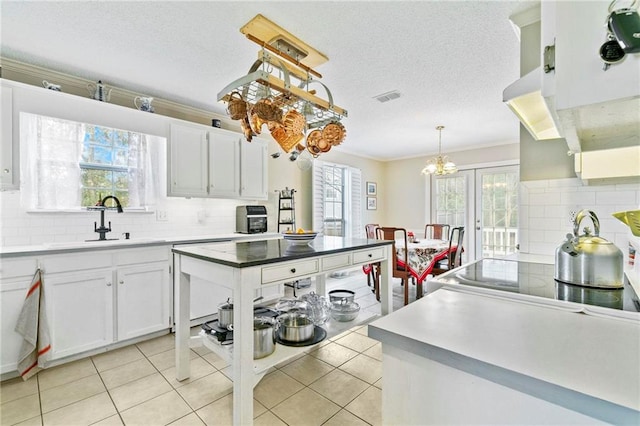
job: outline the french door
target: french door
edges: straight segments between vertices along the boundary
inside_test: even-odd
[[[518,241],[518,190],[519,174],[517,166],[501,167],[481,169],[476,169],[476,199],[475,218],[476,252],[482,258],[492,257],[497,258],[504,257],[516,252]]]
[[[463,263],[487,257],[503,257],[515,252],[518,240],[518,169],[516,165],[487,168],[464,170],[452,175],[431,178],[431,219],[427,222],[448,224],[452,227],[464,226],[465,230],[463,245],[465,249],[463,256]]]

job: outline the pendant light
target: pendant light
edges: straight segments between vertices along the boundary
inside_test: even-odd
[[[451,174],[457,172],[457,166],[445,156],[441,155],[441,133],[444,126],[440,125],[435,128],[439,131],[438,153],[437,157],[429,159],[426,164],[422,171],[422,174],[429,175],[431,174],[436,175],[442,175]]]

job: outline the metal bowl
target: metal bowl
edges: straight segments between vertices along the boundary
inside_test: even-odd
[[[331,317],[335,320],[341,322],[345,322],[354,320],[358,316],[360,309],[360,305],[355,302],[340,301],[336,302],[333,302],[331,306]]]
[[[328,292],[330,302],[337,302],[341,301],[354,302],[355,292],[350,290],[340,289],[335,289],[337,290],[332,290]]]

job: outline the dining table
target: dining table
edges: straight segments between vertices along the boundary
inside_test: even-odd
[[[415,278],[418,289],[417,294],[417,298],[422,297],[422,283],[432,271],[436,263],[441,260],[446,258],[450,252],[455,252],[458,246],[452,245],[449,249],[449,241],[438,239],[422,239],[407,243],[407,249],[408,262],[405,258],[404,239],[397,239],[395,242],[396,258],[398,266],[408,268],[410,275]]]

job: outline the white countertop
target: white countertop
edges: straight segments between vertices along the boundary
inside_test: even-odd
[[[473,374],[496,367],[503,373],[514,374],[518,381],[534,379],[532,387],[546,389],[551,393],[568,391],[569,398],[587,399],[586,404],[598,404],[599,399],[638,411],[640,406],[640,320],[591,315],[530,302],[516,301],[479,294],[469,294],[452,289],[443,288],[403,308],[370,324],[369,335],[387,344],[398,346],[413,353],[446,363],[453,358],[462,363],[477,365]]]
[[[244,234],[238,233],[230,233],[228,234],[217,234],[193,236],[145,238],[123,239],[99,241],[90,241],[68,242],[44,243],[39,245],[19,246],[0,247],[0,257],[13,257],[31,255],[51,254],[69,251],[71,252],[123,248],[129,248],[147,246],[208,243],[213,242],[236,240],[282,238],[281,234],[277,233]]]

